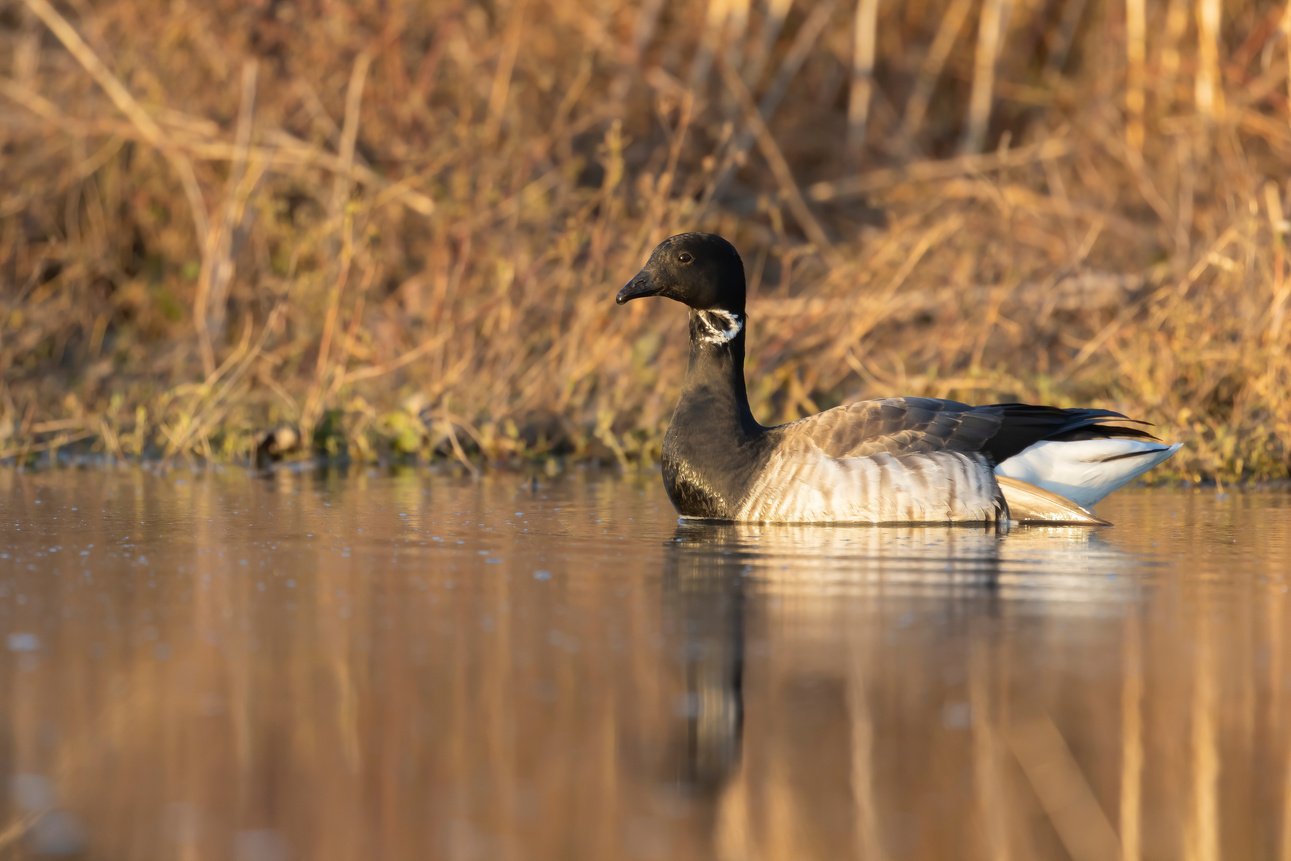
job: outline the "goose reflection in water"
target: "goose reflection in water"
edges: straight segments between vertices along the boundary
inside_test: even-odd
[[[694,527],[681,527],[666,557],[663,578],[664,615],[677,634],[685,689],[673,708],[675,726],[670,743],[671,776],[681,788],[701,793],[714,793],[722,787],[738,765],[743,732],[743,689],[745,634],[745,597],[742,562],[733,557],[710,558],[702,549],[707,544],[702,535],[688,535]]]
[[[901,659],[884,658],[875,631],[865,635],[843,654],[793,648],[793,641],[836,640],[839,627],[872,621],[876,630],[892,628],[893,604],[918,607],[919,624],[942,630],[913,636],[937,639],[981,632],[1012,613],[1032,615],[1039,601],[1047,613],[1063,616],[1120,615],[1135,604],[1138,577],[1142,561],[1107,542],[1101,531],[1082,527],[1026,527],[1005,533],[975,528],[785,526],[682,521],[665,548],[662,601],[674,677],[685,689],[671,698],[668,737],[662,749],[664,781],[690,798],[714,801],[713,834],[759,828],[748,788],[762,779],[744,769],[746,653],[752,650],[752,671],[763,676],[749,702],[756,730],[749,755],[764,762],[778,754],[757,747],[767,741],[779,748],[768,725],[811,734],[810,724],[868,728],[871,747],[886,727],[904,727],[891,741],[904,749],[930,720],[926,702],[908,700],[908,685],[877,670],[881,665],[919,660],[907,651]],[[875,787],[858,787],[853,761],[858,740],[845,737],[835,754],[836,768],[805,768],[825,797],[872,798],[871,810],[884,806]],[[926,733],[972,719],[967,706],[950,705],[934,715]],[[963,672],[962,660],[941,661],[931,648],[924,655],[928,675]],[[784,647],[797,656],[791,667],[766,657]],[[907,786],[891,790],[896,798],[915,790]],[[792,696],[766,696],[772,689]]]
[[[1124,600],[1134,587],[1133,578],[1117,577],[1142,569],[1142,561],[1105,540],[1102,529],[1079,526],[1026,526],[1007,531],[994,528],[901,526],[808,526],[682,521],[674,535],[667,567],[690,572],[734,571],[752,580],[760,590],[787,591],[832,588],[858,595],[878,588],[885,595],[927,591],[935,597],[963,587],[997,589],[1043,600],[1096,602]]]

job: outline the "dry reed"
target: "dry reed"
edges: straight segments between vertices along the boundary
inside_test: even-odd
[[[782,2],[600,3],[554,0],[485,4],[212,4],[172,7],[115,0],[83,7],[24,0],[0,13],[0,99],[0,458],[23,463],[72,445],[120,457],[248,458],[269,429],[290,426],[307,451],[368,459],[435,456],[501,462],[556,457],[629,462],[655,457],[684,361],[681,321],[672,307],[613,308],[610,298],[658,238],[688,228],[726,232],[745,252],[753,279],[750,386],[757,415],[769,422],[856,397],[899,393],[1105,405],[1149,418],[1188,447],[1171,463],[1176,475],[1230,481],[1291,475],[1286,173],[1291,156],[1289,10],[1253,2],[1085,3],[807,4]]]

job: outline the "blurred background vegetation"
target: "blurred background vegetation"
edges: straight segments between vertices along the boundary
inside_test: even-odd
[[[1231,480],[1291,476],[1291,275],[1286,254],[1291,193],[1291,4],[1234,0],[947,0],[940,2],[760,0],[522,0],[487,2],[0,0],[0,459],[22,462],[79,447],[119,457],[189,456],[232,461],[288,449],[372,460],[430,457],[508,464],[551,460],[650,461],[657,453],[685,365],[684,327],[679,309],[652,302],[617,309],[611,299],[660,238],[689,228],[723,232],[742,249],[751,278],[750,389],[756,415],[768,424],[856,398],[900,394],[1107,406],[1149,419],[1187,446],[1171,464],[1177,476]]]

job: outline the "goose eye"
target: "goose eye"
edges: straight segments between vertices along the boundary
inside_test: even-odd
[[[677,258],[680,263],[687,265],[693,262],[694,259],[692,254],[685,251],[683,251],[678,254]]]

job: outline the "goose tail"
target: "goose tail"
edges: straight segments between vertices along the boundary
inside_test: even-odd
[[[1055,494],[1082,509],[1088,509],[1103,498],[1167,459],[1180,449],[1182,444],[1170,444],[1151,439],[1122,437],[1074,440],[1047,440],[1035,443],[997,465],[995,471],[997,478],[1011,479]]]

